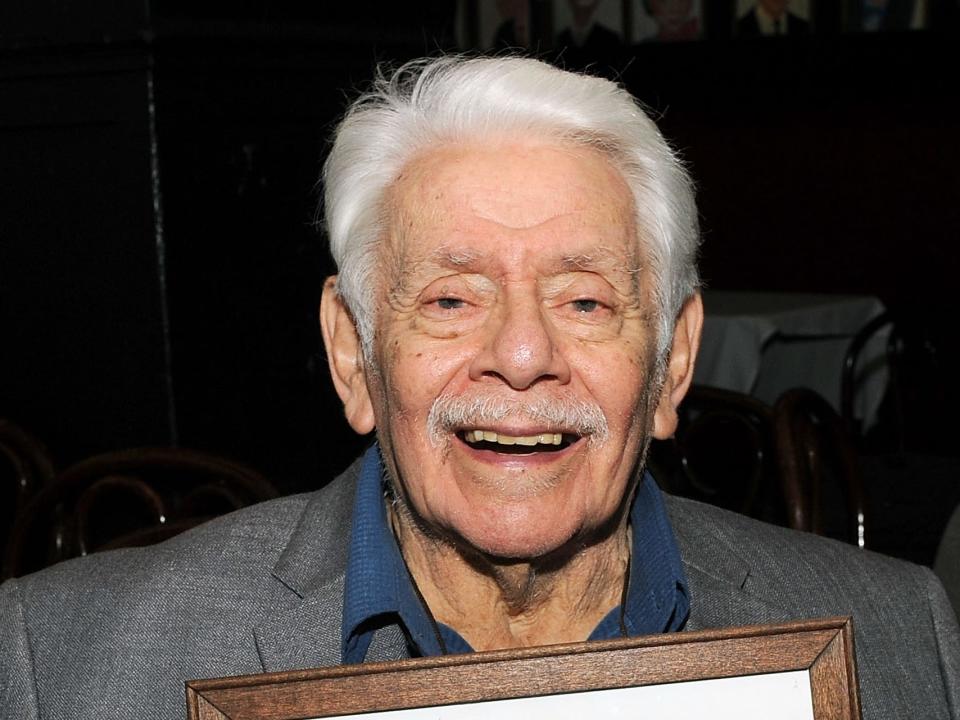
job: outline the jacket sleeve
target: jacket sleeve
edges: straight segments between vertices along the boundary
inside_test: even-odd
[[[932,571],[928,576],[928,596],[930,600],[931,614],[939,653],[940,671],[944,684],[947,702],[952,720],[960,720],[960,631],[956,612],[950,603],[942,586]]]
[[[32,652],[23,611],[20,588],[15,579],[0,585],[0,659],[0,720],[36,720],[39,716]]]

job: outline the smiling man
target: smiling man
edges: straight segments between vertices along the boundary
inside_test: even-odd
[[[326,225],[340,274],[325,283],[320,315],[332,376],[352,428],[377,437],[365,456],[320,491],[248,508],[153,547],[89,556],[0,587],[0,718],[181,717],[184,679],[852,614],[864,718],[960,718],[960,632],[943,592],[931,571],[661,494],[643,465],[649,441],[670,436],[691,378],[703,316],[695,264],[698,230],[691,183],[681,164],[633,98],[608,81],[562,71],[535,60],[507,58],[420,60],[379,81],[353,105],[338,128],[324,172]]]
[[[654,127],[629,96],[605,82],[560,71],[531,60],[504,59],[475,61],[443,60],[407,67],[357,104],[341,126],[326,169],[327,222],[341,274],[325,286],[321,317],[333,377],[352,427],[362,434],[377,430],[378,447],[368,455],[359,484],[369,492],[357,515],[387,492],[391,500],[375,522],[383,532],[376,540],[354,539],[346,596],[380,595],[374,611],[346,616],[346,659],[362,661],[372,622],[400,623],[417,653],[524,646],[680,629],[690,607],[686,579],[658,491],[650,481],[636,494],[649,438],[669,436],[676,425],[676,407],[690,382],[702,318],[693,261],[698,235],[690,182]],[[388,586],[412,585],[416,602],[402,603],[353,578],[388,578]],[[365,187],[379,213],[364,214],[352,188]],[[637,207],[669,207],[669,217],[639,216]]]
[[[655,284],[648,255],[638,242],[633,197],[623,178],[602,152],[587,145],[527,132],[477,134],[468,142],[452,142],[437,129],[431,141],[404,163],[399,179],[384,191],[385,228],[371,277],[383,302],[370,312],[376,340],[366,352],[332,279],[324,294],[322,320],[332,368],[353,428],[364,434],[376,428],[393,498],[386,515],[408,568],[438,622],[457,628],[473,649],[583,640],[621,600],[632,553],[629,509],[649,436],[668,437],[675,424],[675,407],[688,383],[703,311],[695,294],[683,304],[668,366],[660,362]],[[634,625],[654,633],[668,628],[665,623],[638,616]],[[642,513],[663,515],[653,489]],[[679,564],[664,581],[684,592]],[[638,569],[650,564],[657,552],[637,558]],[[673,552],[673,540],[665,533],[665,550]],[[664,613],[679,620],[672,605]]]

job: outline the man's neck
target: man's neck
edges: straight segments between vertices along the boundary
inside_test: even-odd
[[[620,604],[628,566],[631,545],[626,517],[611,535],[572,554],[556,567],[522,562],[501,562],[481,557],[467,557],[450,543],[424,534],[406,511],[390,507],[390,520],[404,559],[433,618],[454,629],[476,650],[533,646],[586,640],[598,623],[615,607]]]

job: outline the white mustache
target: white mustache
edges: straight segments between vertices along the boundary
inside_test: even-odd
[[[427,424],[430,438],[434,447],[442,445],[448,432],[465,427],[484,428],[509,418],[527,421],[532,424],[544,424],[549,428],[555,428],[589,437],[593,442],[602,443],[607,437],[609,430],[607,419],[599,405],[573,398],[541,398],[529,400],[491,396],[470,397],[449,395],[441,395],[433,403],[427,418]]]

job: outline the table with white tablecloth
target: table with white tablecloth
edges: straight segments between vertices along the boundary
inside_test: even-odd
[[[794,387],[813,388],[839,410],[844,359],[856,333],[886,310],[880,299],[870,296],[724,291],[707,290],[703,293],[705,312],[703,337],[695,373],[695,382],[746,393],[772,405],[785,390]],[[854,415],[866,428],[875,423],[888,379],[886,358],[887,326],[871,336],[860,354],[855,374]]]

